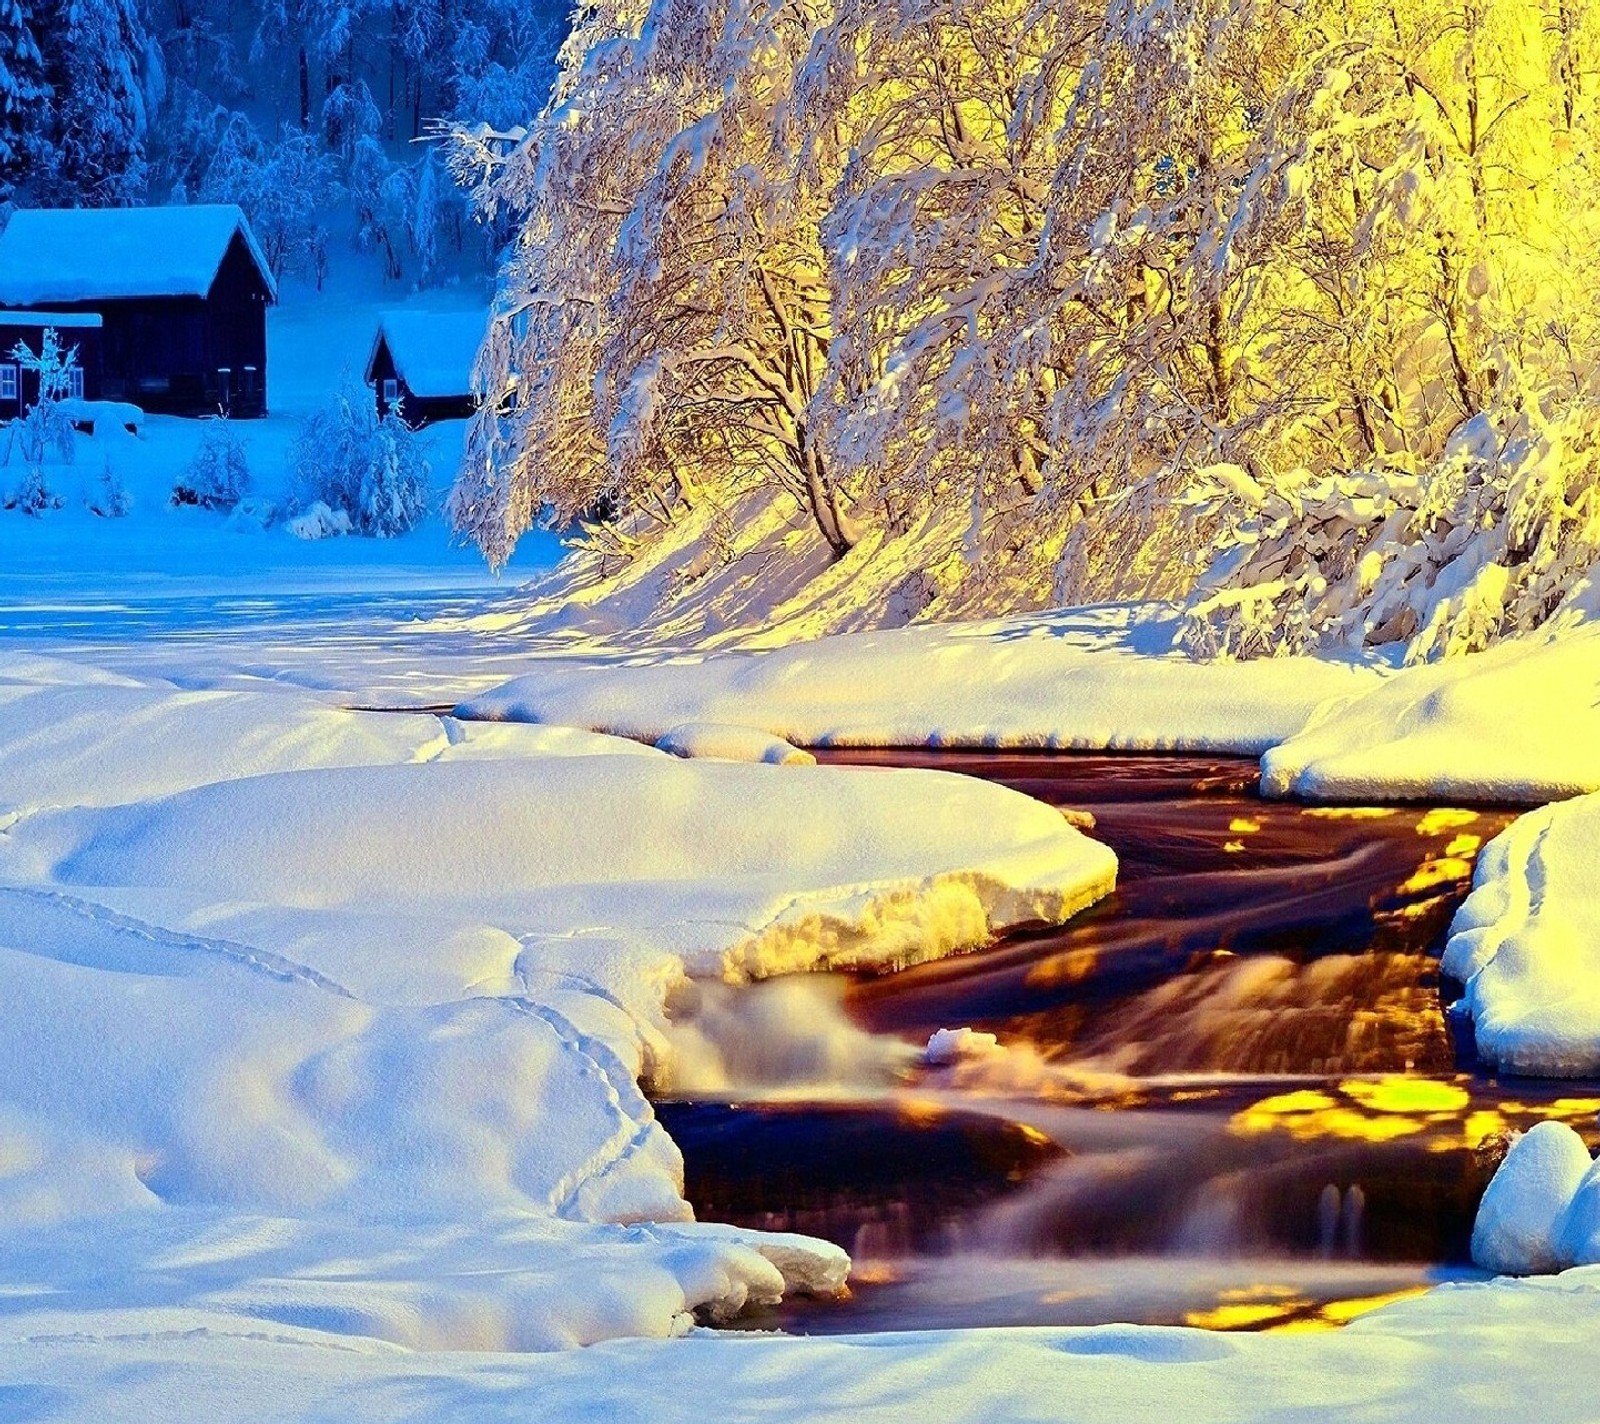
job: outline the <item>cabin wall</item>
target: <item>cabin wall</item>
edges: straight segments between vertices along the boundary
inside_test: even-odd
[[[367,378],[373,389],[376,412],[380,420],[389,412],[390,404],[384,395],[385,381],[398,380],[396,368],[386,340],[380,339],[368,367]],[[403,408],[408,409],[411,398],[409,389],[399,382],[399,395]]]
[[[243,238],[236,234],[220,267],[207,303],[208,373],[213,404],[225,407],[231,416],[247,418],[265,415],[267,408],[267,361],[266,308],[272,300]]]

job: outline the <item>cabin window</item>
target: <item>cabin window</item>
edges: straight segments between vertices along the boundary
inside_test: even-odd
[[[382,391],[383,399],[386,406],[392,406],[397,403],[399,395],[397,379],[384,379]]]
[[[19,367],[15,364],[0,364],[0,400],[15,401],[18,397],[18,375]]]
[[[78,367],[73,367],[69,373],[69,393],[71,399],[80,400],[84,399],[84,371]]]

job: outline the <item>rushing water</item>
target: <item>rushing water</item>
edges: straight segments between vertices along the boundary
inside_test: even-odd
[[[683,1073],[658,1111],[685,1152],[688,1195],[703,1216],[824,1236],[850,1248],[858,1263],[848,1303],[792,1303],[754,1324],[817,1331],[1027,1323],[1182,1322],[1237,1328],[1339,1324],[1377,1301],[1471,1271],[1467,1248],[1472,1216],[1494,1161],[1497,1134],[1554,1115],[1590,1130],[1600,1097],[1594,1085],[1489,1079],[1446,1017],[1436,955],[1482,844],[1509,823],[1510,813],[1482,808],[1314,808],[1259,800],[1254,762],[1216,758],[929,752],[833,752],[835,763],[937,766],[999,781],[1089,816],[1122,861],[1117,893],[1064,928],[1017,933],[980,952],[888,975],[702,991],[676,1008]],[[921,1066],[915,1051],[935,1029],[965,1025],[994,1034],[1000,1045],[942,1068]]]

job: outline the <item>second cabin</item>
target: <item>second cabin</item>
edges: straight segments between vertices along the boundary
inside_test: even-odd
[[[489,322],[484,311],[454,312],[385,312],[380,321],[365,373],[366,383],[372,387],[379,417],[396,410],[409,425],[418,427],[438,421],[471,417],[479,404],[473,392],[472,371]]]
[[[267,409],[266,308],[276,300],[276,283],[241,210],[230,204],[94,210],[41,209],[16,211],[0,236],[0,304],[6,320],[19,323],[49,313],[65,344],[78,344],[87,381],[98,380],[98,399],[131,403],[151,412],[182,415],[226,414],[245,418],[264,415]],[[97,331],[97,352],[86,361],[83,332]],[[100,324],[67,329],[92,317]]]

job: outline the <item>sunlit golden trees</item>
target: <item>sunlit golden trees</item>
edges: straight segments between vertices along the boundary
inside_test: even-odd
[[[1250,653],[1331,642],[1405,644],[1415,657],[1458,649],[1543,620],[1600,545],[1592,507],[1599,233],[1593,213],[1596,0],[1158,0],[639,0],[585,10],[553,105],[527,135],[457,134],[457,167],[475,172],[485,206],[510,205],[521,223],[482,375],[494,401],[477,423],[454,514],[496,560],[541,511],[620,510],[608,547],[639,554],[687,511],[763,498],[786,503],[829,556],[916,540],[915,558],[961,568],[944,607],[1183,591],[1203,574],[1188,628],[1195,648]]]

